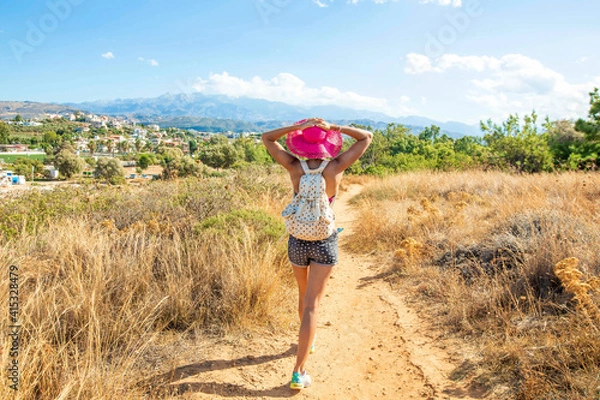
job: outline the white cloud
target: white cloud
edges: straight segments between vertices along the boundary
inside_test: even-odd
[[[450,6],[457,7],[461,7],[462,5],[462,0],[420,0],[421,3],[437,3],[438,5],[447,6],[452,5]]]
[[[146,59],[142,57],[138,57],[138,60],[142,62],[148,63],[150,65],[154,67],[158,67],[159,65],[159,64],[156,60],[152,59],[150,59],[146,60]]]
[[[589,57],[585,56],[583,56],[576,60],[576,61],[578,64],[582,64],[586,63],[589,59]]]
[[[499,116],[517,112],[523,114],[535,109],[542,115],[549,115],[553,118],[578,117],[586,114],[589,106],[588,92],[600,82],[600,75],[589,82],[579,83],[571,83],[561,74],[545,66],[539,61],[520,54],[509,54],[500,58],[488,56],[461,56],[453,54],[447,54],[433,60],[424,55],[412,53],[407,55],[405,72],[411,74],[436,73],[441,74],[453,69],[472,73],[465,94],[468,99],[488,108]]]
[[[270,79],[266,79],[256,76],[249,80],[231,76],[226,72],[219,74],[212,74],[206,79],[199,78],[193,85],[194,89],[205,94],[216,94],[234,97],[245,97],[275,101],[301,106],[316,106],[333,105],[355,109],[382,112],[392,116],[406,115],[415,111],[409,106],[411,99],[406,96],[402,96],[395,100],[361,95],[350,91],[342,91],[336,88],[325,86],[318,88],[308,87],[304,81],[290,73],[281,73]]]
[[[411,74],[420,74],[430,72],[442,73],[449,69],[455,68],[463,70],[481,72],[487,69],[493,69],[498,67],[501,61],[493,57],[483,56],[460,56],[453,54],[446,54],[433,61],[437,61],[435,66],[432,59],[426,55],[414,53],[407,54],[407,62],[405,68],[405,72]]]
[[[424,55],[413,53],[409,53],[407,56],[407,60],[406,65],[404,71],[410,74],[419,74],[427,72],[432,72],[433,69],[430,58]]]
[[[319,0],[313,0],[314,3],[321,8],[329,7],[328,6],[328,5]]]
[[[113,53],[112,52],[108,52],[101,55],[101,56],[106,59],[114,59],[115,57]]]

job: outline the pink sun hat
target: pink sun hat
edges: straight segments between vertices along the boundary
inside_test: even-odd
[[[335,158],[338,154],[342,147],[342,137],[341,132],[332,130],[325,130],[317,126],[313,126],[302,130],[297,130],[292,132],[287,135],[286,142],[288,149],[294,154],[300,157],[311,159]],[[295,126],[301,124],[307,120],[295,122]]]

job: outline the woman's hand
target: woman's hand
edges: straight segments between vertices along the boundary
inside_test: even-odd
[[[299,130],[303,130],[310,127],[316,126],[320,126],[321,123],[325,121],[319,118],[309,118],[297,126]]]
[[[333,124],[330,123],[321,118],[310,118],[305,121],[300,125],[300,129],[302,130],[308,128],[308,127],[317,126],[324,130],[328,131],[332,129]]]

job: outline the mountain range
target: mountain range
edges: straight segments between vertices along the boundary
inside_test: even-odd
[[[410,116],[395,118],[382,113],[336,106],[299,106],[278,102],[240,97],[236,98],[219,95],[205,95],[201,93],[193,94],[167,94],[154,98],[144,98],[122,99],[60,104],[28,102],[0,101],[0,118],[13,118],[18,114],[27,119],[43,117],[45,113],[58,114],[75,112],[79,110],[98,114],[116,116],[126,116],[144,123],[155,123],[163,127],[169,126],[206,131],[230,130],[235,131],[258,131],[271,129],[303,119],[309,116],[318,116],[336,123],[356,123],[369,126],[375,129],[381,129],[390,123],[398,123],[411,128],[414,133],[419,133],[425,126],[438,125],[444,133],[455,138],[467,135],[474,136],[480,135],[479,127],[458,122],[442,122],[419,116]]]
[[[395,118],[382,113],[336,106],[299,106],[278,102],[241,97],[237,98],[220,95],[205,95],[201,93],[192,94],[167,94],[154,98],[121,99],[106,101],[98,101],[79,103],[67,103],[67,105],[98,113],[112,115],[124,115],[136,118],[144,122],[151,122],[166,126],[170,123],[183,128],[190,128],[200,119],[221,119],[250,122],[267,129],[273,121],[278,127],[283,123],[290,123],[311,116],[317,116],[336,122],[352,122],[370,125],[374,128],[381,128],[390,123],[399,123],[420,131],[424,126],[436,125],[452,137],[480,134],[479,127],[458,122],[441,122],[418,116],[411,116]]]

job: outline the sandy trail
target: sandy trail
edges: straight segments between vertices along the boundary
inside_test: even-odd
[[[379,270],[372,259],[350,254],[341,247],[340,261],[328,286],[326,296],[323,300],[317,333],[316,352],[309,358],[307,369],[313,379],[313,386],[299,392],[289,389],[289,381],[295,358],[296,336],[294,332],[253,340],[237,340],[233,343],[212,344],[198,352],[195,360],[183,360],[170,374],[167,385],[179,392],[171,398],[200,399],[294,398],[305,399],[471,399],[483,398],[447,378],[456,367],[451,363],[447,352],[438,347],[429,330],[427,323],[419,318],[386,283],[377,277]],[[354,185],[340,196],[335,207],[338,218],[338,225],[346,229],[340,238],[346,240],[352,231],[355,214],[346,202],[361,190],[360,186]]]

